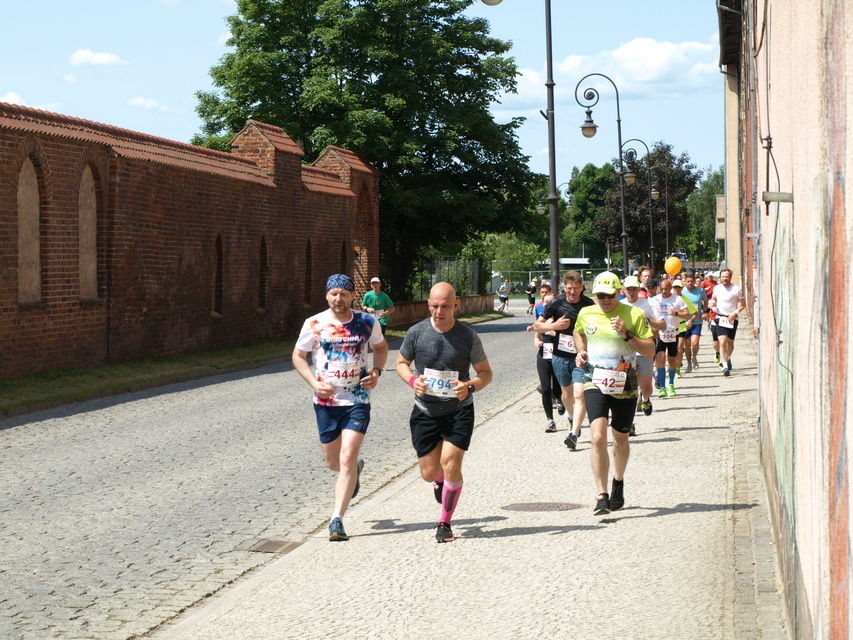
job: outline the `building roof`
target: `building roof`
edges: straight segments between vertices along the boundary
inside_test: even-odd
[[[363,154],[353,151],[332,145],[329,145],[315,162],[315,165],[325,155],[329,153],[335,153],[353,170],[361,171],[378,176],[380,173],[367,159]]]
[[[310,191],[323,192],[331,194],[354,197],[354,194],[347,183],[342,182],[337,172],[327,169],[303,165],[301,169],[303,185]]]
[[[235,135],[231,142],[244,131],[250,127],[256,128],[270,143],[276,149],[282,151],[295,154],[301,158],[304,154],[303,150],[288,136],[284,132],[281,128],[255,120],[249,119],[243,129]]]
[[[719,61],[720,66],[740,65],[740,58],[742,42],[742,34],[743,12],[742,0],[719,0],[717,6],[719,25],[720,56]]]
[[[270,186],[274,186],[274,181],[251,160],[233,154],[170,140],[100,123],[0,101],[0,127],[15,130],[105,145],[121,157],[216,175]]]

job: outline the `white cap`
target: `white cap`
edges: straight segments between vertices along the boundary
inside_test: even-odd
[[[381,281],[378,277],[374,277],[370,280],[370,284],[377,283],[381,283]]]

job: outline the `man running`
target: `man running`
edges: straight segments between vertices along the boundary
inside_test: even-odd
[[[698,309],[689,298],[683,295],[683,284],[682,280],[678,279],[672,282],[672,288],[673,294],[682,298],[686,305],[690,316],[686,319],[681,319],[679,323],[677,345],[677,359],[676,376],[682,379],[681,369],[683,362],[683,357],[686,349],[688,356],[688,363],[687,372],[691,372],[689,355],[690,335],[690,330],[694,322],[702,322],[699,318]]]
[[[498,289],[498,296],[500,304],[498,311],[502,312],[508,312],[508,302],[510,289],[509,286],[508,279],[504,279]]]
[[[527,294],[529,305],[527,310],[527,314],[533,314],[536,303],[536,297],[535,299],[536,290],[536,286],[535,282],[530,282],[525,289],[525,293]]]
[[[329,527],[329,541],[345,541],[349,539],[344,529],[342,519],[350,501],[359,491],[359,477],[364,463],[357,457],[370,421],[369,390],[376,387],[388,354],[388,346],[374,316],[350,308],[355,297],[353,281],[342,273],[327,278],[326,299],[330,309],[308,318],[304,323],[291,356],[294,368],[312,388],[315,413],[324,457],[328,468],[339,473],[336,484],[334,510]],[[373,350],[373,369],[367,370],[368,344]],[[315,369],[313,373],[307,358],[311,353]]]
[[[557,296],[534,323],[534,330],[543,333],[555,331],[555,343],[552,360],[552,367],[562,389],[562,401],[567,410],[570,432],[564,442],[569,449],[576,450],[577,441],[585,413],[582,372],[575,370],[575,360],[577,353],[573,338],[574,323],[580,309],[594,304],[592,300],[582,295],[584,287],[581,274],[576,271],[567,271],[563,278],[565,292]]]
[[[708,296],[702,288],[697,285],[697,280],[695,272],[688,274],[684,282],[685,286],[682,292],[682,296],[691,301],[697,309],[698,316],[688,328],[689,344],[689,348],[685,349],[687,356],[687,372],[699,369],[698,357],[702,328],[703,319],[707,311]]]
[[[441,513],[435,537],[438,543],[453,541],[451,522],[463,486],[462,461],[471,441],[474,425],[473,394],[488,385],[492,378],[492,371],[478,335],[470,327],[455,320],[457,301],[454,288],[446,282],[439,282],[431,289],[428,301],[430,317],[408,329],[395,364],[398,375],[415,390],[415,404],[410,419],[410,430],[422,478],[433,485],[434,496],[441,505]],[[469,377],[472,366],[476,377]],[[415,373],[410,369],[414,362]]]
[[[657,306],[650,304],[648,299],[639,297],[640,291],[640,282],[636,276],[627,276],[622,284],[625,297],[622,303],[639,309],[647,319],[651,328],[658,331],[665,329],[666,325]],[[638,410],[642,410],[645,415],[651,415],[653,408],[651,401],[653,365],[653,359],[638,353],[636,361],[637,374],[639,391],[638,396]],[[636,435],[633,425],[629,435]]]
[[[660,283],[661,292],[652,298],[652,304],[656,304],[666,322],[666,328],[659,333],[656,343],[655,363],[657,368],[657,377],[659,390],[659,397],[676,397],[674,385],[677,366],[677,337],[680,319],[690,316],[683,298],[672,294],[672,281],[668,278],[663,278]],[[664,368],[664,354],[666,354],[666,360],[669,370],[667,380]]]
[[[710,307],[716,312],[716,328],[720,346],[720,355],[723,376],[729,376],[732,368],[731,356],[734,348],[734,342],[738,325],[738,315],[746,306],[743,292],[739,286],[731,283],[732,273],[731,269],[725,268],[720,271],[720,283],[714,287],[710,303]]]
[[[373,314],[378,318],[383,336],[386,334],[388,317],[394,310],[394,306],[393,302],[387,294],[381,290],[381,280],[377,277],[373,277],[370,282],[371,290],[364,295],[361,303],[362,309],[368,313]]]
[[[639,309],[623,304],[616,298],[621,284],[617,275],[610,272],[603,272],[596,277],[592,288],[598,305],[584,307],[578,314],[573,337],[578,349],[576,365],[583,370],[585,400],[591,427],[591,465],[598,493],[594,515],[603,515],[624,507],[624,475],[630,454],[629,433],[634,417],[637,396],[636,353],[652,358],[654,354],[653,334],[646,318]],[[607,445],[608,415],[614,439],[613,454],[614,475],[611,492],[607,491],[610,461]]]

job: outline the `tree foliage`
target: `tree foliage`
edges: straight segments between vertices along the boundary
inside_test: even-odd
[[[715,169],[709,166],[697,189],[687,199],[687,215],[689,222],[686,233],[677,238],[677,243],[685,248],[689,256],[698,261],[707,261],[717,259],[716,228],[716,202],[717,196],[724,193],[724,176],[722,167]]]
[[[228,18],[233,49],[210,70],[216,91],[198,93],[198,112],[204,124],[194,143],[220,147],[251,118],[281,127],[313,159],[329,143],[362,152],[382,174],[380,190],[380,239],[383,267],[395,298],[403,299],[408,274],[419,255],[450,242],[461,243],[481,231],[501,232],[529,226],[524,214],[531,209],[531,176],[517,141],[520,117],[503,124],[495,122],[488,108],[502,92],[515,92],[517,71],[514,61],[504,56],[511,44],[489,37],[488,22],[461,14],[472,0],[237,0],[238,14]]]

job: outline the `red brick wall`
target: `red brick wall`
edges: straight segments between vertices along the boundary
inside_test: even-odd
[[[365,211],[365,197],[375,208],[378,176],[359,167],[351,172],[352,188],[308,189],[304,184],[299,153],[270,142],[250,125],[234,140],[235,153],[251,159],[274,180],[269,185],[231,175],[216,175],[193,163],[194,146],[186,145],[187,168],[112,152],[108,144],[17,129],[6,118],[0,121],[0,379],[33,371],[195,351],[296,335],[305,317],[325,307],[324,288],[326,276],[341,271],[342,255],[353,262],[353,229],[378,219],[376,211]],[[34,305],[17,304],[17,180],[24,158],[34,159],[42,187],[42,302]],[[91,166],[98,194],[99,302],[81,303],[79,295],[78,188],[85,166]],[[217,235],[221,237],[223,252],[223,314],[212,314]],[[266,310],[258,310],[261,238],[266,242],[269,270]],[[312,286],[305,301],[305,257],[309,238],[312,246]],[[362,258],[374,268],[378,265],[378,235]]]

